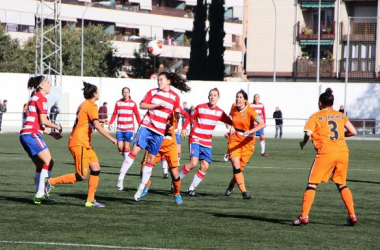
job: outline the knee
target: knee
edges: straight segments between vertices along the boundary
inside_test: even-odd
[[[99,176],[100,172],[100,170],[95,171],[91,170],[90,175],[95,176]]]
[[[316,184],[308,183],[307,188],[306,186],[306,190],[316,190],[318,185]]]
[[[339,192],[343,192],[341,191],[345,189],[345,188],[349,188],[345,185],[339,184],[336,184],[337,188],[338,188]]]

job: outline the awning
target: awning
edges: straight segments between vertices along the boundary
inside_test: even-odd
[[[115,25],[117,27],[125,28],[138,29],[140,28],[140,25],[136,24],[134,24],[120,23],[116,22]]]
[[[300,40],[300,44],[301,46],[310,45],[318,45],[318,40],[302,40],[301,42]],[[333,45],[334,41],[332,40],[321,40],[320,43],[320,45]]]
[[[317,2],[302,2],[301,4],[301,8],[317,8],[319,7],[319,3]],[[321,2],[321,8],[334,8],[335,6],[335,2]]]

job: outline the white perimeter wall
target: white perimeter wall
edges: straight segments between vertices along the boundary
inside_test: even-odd
[[[206,82],[194,81],[190,83],[192,91],[186,94],[180,94],[181,102],[186,101],[189,106],[208,102],[207,96],[210,89],[216,87],[220,90],[221,97],[217,105],[227,113],[235,99],[236,92],[243,88],[248,94],[252,103],[254,93],[259,93],[266,108],[267,117],[271,118],[274,111],[276,106],[279,106],[285,119],[284,126],[288,132],[299,132],[302,136],[302,127],[306,119],[314,112],[318,110],[317,102],[319,96],[328,86],[334,90],[335,102],[334,109],[339,109],[340,105],[344,103],[344,97],[345,83],[287,83],[227,82]],[[98,86],[100,91],[100,98],[98,102],[98,106],[104,102],[108,102],[108,111],[112,113],[115,101],[121,98],[121,89],[128,86],[131,90],[131,95],[133,100],[139,103],[149,89],[156,87],[156,82],[152,80],[101,78],[63,76],[61,87],[52,87],[51,93],[47,96],[49,103],[49,109],[57,100],[62,114],[57,117],[64,127],[71,127],[75,119],[75,113],[79,105],[84,99],[81,89],[83,88],[82,79]],[[8,113],[3,116],[3,126],[11,127],[11,131],[19,131],[22,122],[21,114],[23,106],[28,100],[30,93],[27,88],[28,74],[18,74],[0,73],[0,100],[8,99]],[[348,83],[347,88],[347,103],[346,110],[350,118],[356,118],[365,119],[370,118],[380,120],[380,84]],[[274,123],[272,119],[267,120],[267,132],[274,132]],[[225,131],[223,124],[217,126],[216,131]],[[141,116],[146,112],[141,111]]]

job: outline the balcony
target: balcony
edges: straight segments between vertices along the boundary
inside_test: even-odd
[[[376,59],[374,58],[350,58],[352,59],[349,59],[348,78],[365,78],[375,79],[380,76],[376,74]],[[346,74],[346,59],[342,59],[341,61],[340,59],[340,76],[341,78],[345,78]]]
[[[297,67],[296,77],[301,78],[316,78],[317,76],[317,60],[315,59],[309,59],[299,58],[301,59],[297,59],[296,63]],[[334,76],[334,60],[321,59],[320,62],[320,77],[323,78],[333,78]]]
[[[311,23],[305,22],[307,23],[298,21],[298,40],[318,40],[318,23],[310,22]],[[331,22],[321,22],[321,28],[320,39],[323,40],[335,40],[335,21]]]
[[[350,27],[350,41],[358,41],[356,42],[365,41],[376,42],[377,22],[377,18],[372,18],[374,19],[357,19],[352,21]],[[342,33],[341,38],[342,41],[347,41],[348,39],[348,22],[341,22],[341,29]]]
[[[376,2],[379,0],[341,0],[344,2]]]

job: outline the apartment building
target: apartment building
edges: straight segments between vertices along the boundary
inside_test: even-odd
[[[275,70],[278,81],[301,81],[314,80],[317,76],[317,59],[319,0],[291,0],[271,1],[249,1],[247,40],[247,60],[246,69],[248,77],[251,81],[264,80],[271,80]],[[378,81],[380,68],[380,38],[378,13],[380,13],[380,8],[377,0],[321,0],[320,41],[320,79],[341,81],[345,79],[347,70],[349,79],[357,79],[357,81]],[[276,36],[276,54],[274,57],[275,23],[277,15]],[[348,55],[348,68],[346,68],[346,59]],[[274,3],[278,12],[275,16]],[[350,26],[350,37],[348,35]]]
[[[169,65],[163,65],[172,70],[178,70],[188,64],[190,56],[190,44],[193,27],[193,10],[197,0],[112,0],[108,1],[80,0],[61,0],[61,15],[62,25],[71,25],[77,28],[81,28],[83,18],[85,27],[89,24],[102,24],[107,32],[113,36],[113,43],[117,48],[117,56],[123,58],[125,67],[127,69],[134,50],[138,48],[142,38],[162,40],[164,44],[164,49],[161,56]],[[243,27],[242,23],[243,13],[242,0],[227,0],[225,7],[225,18],[224,29],[226,33],[224,41],[225,51],[224,58],[226,69],[226,74],[236,77],[240,77],[242,58],[242,40]],[[13,38],[17,38],[22,41],[31,37],[36,27],[37,9],[37,0],[0,0],[0,21]],[[51,22],[52,16],[45,16],[45,23]],[[44,0],[48,3],[55,2]]]

